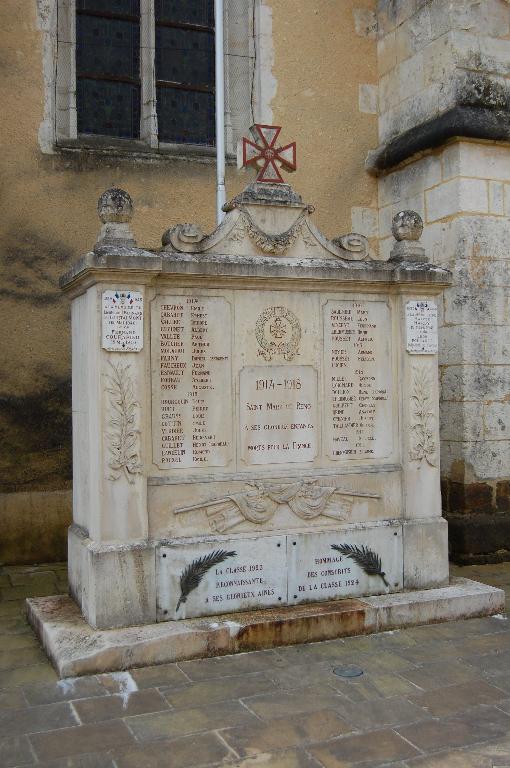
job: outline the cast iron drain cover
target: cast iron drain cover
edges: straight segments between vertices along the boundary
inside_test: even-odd
[[[363,670],[359,667],[355,665],[344,665],[333,668],[333,672],[334,674],[341,677],[350,678],[361,676],[363,674]]]

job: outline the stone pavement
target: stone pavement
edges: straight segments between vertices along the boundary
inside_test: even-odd
[[[485,768],[510,766],[510,622],[503,615],[279,649],[59,681],[23,617],[23,599],[28,596],[42,596],[66,591],[65,564],[40,566],[0,568],[0,768],[39,766],[46,768],[193,768],[212,766],[243,768],[343,768],[347,766],[396,766],[404,768]],[[510,564],[454,568],[454,573],[510,590]],[[334,674],[334,667],[353,663],[364,669],[361,677],[346,679]]]

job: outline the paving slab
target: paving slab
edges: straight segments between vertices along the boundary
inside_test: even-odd
[[[215,656],[59,679],[47,660],[17,667],[24,651],[37,649],[37,643],[21,612],[22,601],[14,599],[0,604],[9,608],[0,619],[0,649],[6,665],[0,672],[0,722],[10,735],[0,735],[0,766],[7,768],[343,768],[501,768],[510,766],[510,622],[505,614],[408,627],[232,655]],[[38,568],[0,570],[3,586],[14,586],[12,576],[37,584]],[[510,579],[510,564],[487,567],[488,579],[496,586]],[[338,666],[357,664],[364,673],[356,678],[341,678],[334,671]],[[475,575],[473,567],[454,569],[459,577]],[[484,581],[484,566],[476,566],[476,578]],[[42,573],[55,572],[52,565],[42,567]],[[74,713],[74,724],[68,725],[69,713]]]

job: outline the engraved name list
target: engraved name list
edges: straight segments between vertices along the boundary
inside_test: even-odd
[[[215,297],[165,296],[157,300],[156,313],[156,370],[153,374],[154,397],[153,424],[155,459],[161,468],[179,468],[228,465],[232,453],[231,394],[230,306],[224,299]]]

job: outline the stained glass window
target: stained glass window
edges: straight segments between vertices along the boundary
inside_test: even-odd
[[[139,138],[141,110],[140,43],[140,3],[144,0],[77,0],[76,34],[77,38],[76,55],[77,83],[76,93],[79,134],[95,134],[125,138]],[[160,142],[215,145],[214,48],[214,0],[155,0],[154,10],[155,38],[156,107]]]
[[[213,145],[215,136],[214,61],[214,23],[213,0],[156,0],[155,9],[156,37],[156,90],[159,140],[163,142]]]
[[[125,138],[138,138],[140,130],[140,13],[139,0],[77,0],[76,36],[77,100],[78,134],[97,134]]]

